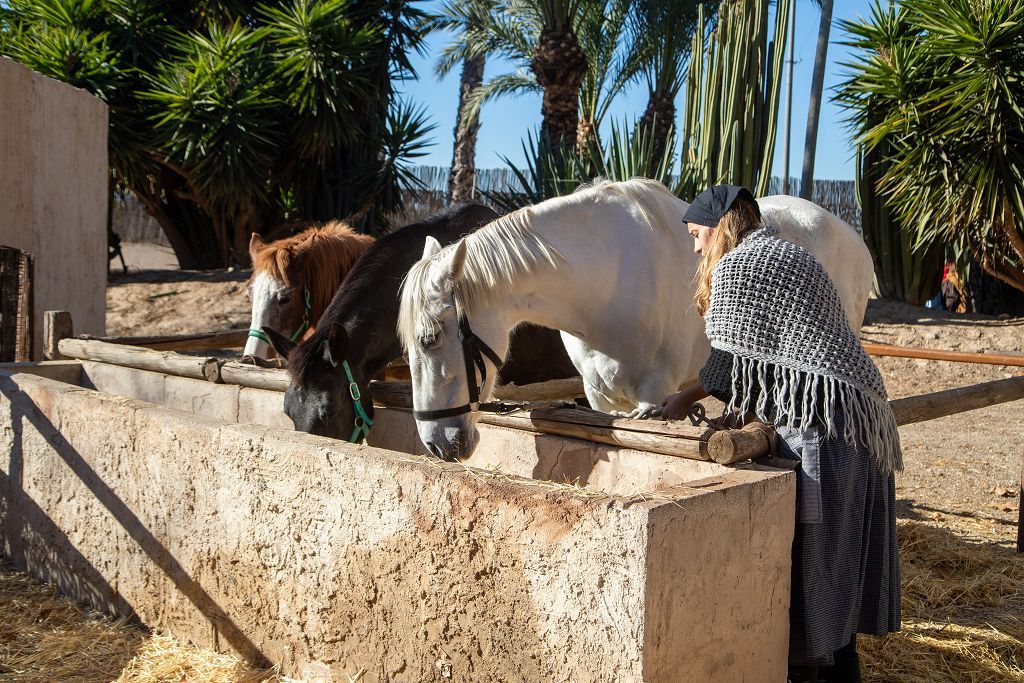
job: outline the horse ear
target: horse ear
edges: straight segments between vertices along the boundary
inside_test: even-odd
[[[272,328],[264,326],[261,329],[270,341],[274,349],[282,359],[287,359],[291,351],[299,345]]]
[[[258,233],[252,232],[249,245],[249,253],[252,260],[254,261],[258,252],[263,249],[266,245]]]
[[[464,238],[455,244],[456,245],[447,258],[447,262],[445,265],[445,270],[448,276],[453,282],[460,278],[465,261],[467,252],[467,244]]]
[[[441,251],[442,247],[438,240],[433,237],[428,235],[425,240],[424,249],[422,256],[422,259],[429,259]]]
[[[349,341],[347,333],[342,325],[336,323],[332,325],[330,334],[324,345],[324,359],[334,367],[338,367],[345,358]]]

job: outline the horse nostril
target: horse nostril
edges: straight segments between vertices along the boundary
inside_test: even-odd
[[[440,452],[434,442],[429,441],[425,444],[428,451],[432,456],[440,458],[441,457]]]

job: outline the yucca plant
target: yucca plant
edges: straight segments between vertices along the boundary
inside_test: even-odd
[[[263,3],[136,0],[11,0],[3,4],[2,52],[47,75],[87,89],[110,104],[110,163],[117,184],[132,191],[163,228],[183,268],[209,267],[247,261],[248,234],[258,231],[271,238],[275,227],[302,220],[346,217],[367,231],[387,229],[387,214],[401,208],[400,186],[412,181],[403,164],[420,153],[428,127],[424,113],[399,102],[394,83],[413,75],[408,53],[419,48],[424,32],[424,16],[414,2],[402,0],[295,0]]]
[[[898,4],[875,2],[867,19],[841,24],[859,58],[845,64],[848,78],[840,87],[837,99],[848,108],[856,139],[868,152],[879,152],[876,187],[916,247],[936,246],[954,252],[961,250],[996,278],[1024,292],[1024,49],[1024,5],[1017,0],[907,0]]]

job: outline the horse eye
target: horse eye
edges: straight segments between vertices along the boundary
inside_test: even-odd
[[[425,349],[431,350],[437,348],[440,343],[440,336],[435,334],[432,334],[421,338],[420,341],[421,346]]]
[[[278,296],[278,300],[280,304],[285,305],[291,301],[292,297],[291,293],[286,292],[282,293]]]

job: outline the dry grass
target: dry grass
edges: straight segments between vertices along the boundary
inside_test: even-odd
[[[255,670],[234,657],[185,646],[170,637],[151,635],[124,620],[109,619],[56,594],[52,589],[13,569],[6,563],[0,560],[0,680],[13,683],[95,683],[99,681],[115,681],[119,683],[226,683],[287,682],[274,672]]]
[[[959,519],[954,525],[931,521],[899,521],[899,536],[903,569],[903,631],[883,638],[858,638],[866,681],[874,683],[932,683],[944,680],[971,683],[1024,682],[1024,557],[1014,553],[1007,542],[992,541],[997,532],[983,521]],[[0,680],[21,683],[114,681],[118,683],[285,683],[289,680],[271,671],[253,669],[232,656],[187,647],[168,636],[150,635],[133,625],[103,617],[55,595],[53,591],[0,562]]]
[[[955,681],[967,683],[1003,683],[1024,681],[1024,558],[1003,545],[992,542],[992,529],[979,539],[975,534],[975,521],[961,520],[954,528],[921,521],[900,521],[899,536],[903,574],[903,631],[883,638],[862,637],[857,640],[867,681],[882,683],[932,683],[938,681]]]

